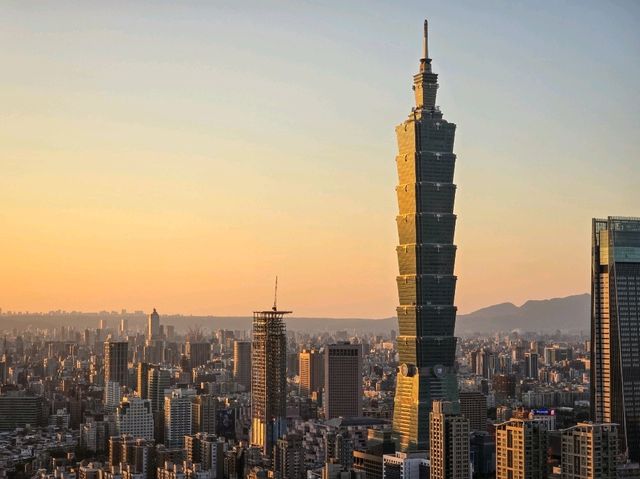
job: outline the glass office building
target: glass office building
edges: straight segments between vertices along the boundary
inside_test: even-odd
[[[594,219],[592,225],[592,273],[591,362],[591,407],[592,419],[598,423],[615,423],[619,425],[620,451],[626,451],[632,461],[640,461],[640,218],[610,217],[606,219]]]
[[[436,105],[437,75],[432,72],[431,60],[428,55],[428,34],[426,20],[424,26],[424,54],[420,62],[420,72],[414,75],[413,86],[416,104],[406,121],[396,127],[399,154],[396,158],[399,182],[396,189],[399,208],[397,223],[399,238],[397,250],[399,273],[397,280],[399,299],[398,315],[399,333],[397,340],[401,366],[398,374],[394,410],[393,427],[403,451],[428,450],[429,432],[429,417],[432,400],[456,401],[458,397],[456,377],[454,369],[456,341],[454,334],[456,311],[454,304],[456,278],[453,274],[456,248],[453,243],[456,218],[453,212],[456,187],[453,182],[455,159],[453,150],[456,125],[445,120],[441,111]]]

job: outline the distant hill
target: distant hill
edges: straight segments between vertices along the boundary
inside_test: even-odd
[[[483,308],[471,313],[457,316],[456,334],[485,333],[518,329],[526,331],[589,330],[590,294],[583,294],[545,300],[531,300],[518,307],[511,303],[503,303]],[[21,330],[28,327],[37,328],[46,328],[64,326],[71,326],[81,330],[85,328],[95,329],[100,319],[106,319],[109,327],[116,329],[120,318],[118,314],[100,313],[55,314],[40,315],[34,314],[0,316],[0,331],[6,331],[14,328]],[[393,317],[382,319],[305,318],[292,316],[286,319],[287,330],[312,332],[345,330],[349,332],[362,331],[382,333],[397,329],[397,319]],[[224,329],[239,330],[249,330],[251,326],[251,317],[243,317],[161,315],[161,324],[173,324],[178,332],[185,333],[191,328],[198,327],[210,330]],[[146,319],[143,314],[131,314],[127,316],[130,328],[144,328]]]
[[[519,307],[511,303],[503,303],[487,307],[465,315],[458,315],[456,327],[456,334],[466,334],[474,332],[484,333],[496,331],[510,331],[516,329],[527,331],[584,330],[589,330],[590,312],[590,294],[582,294],[565,297],[542,300],[529,300]]]

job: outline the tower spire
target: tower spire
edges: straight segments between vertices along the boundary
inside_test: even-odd
[[[428,46],[428,20],[426,19],[424,20],[423,43],[423,56],[420,60],[420,72],[429,71],[429,65],[431,61],[429,57]]]
[[[424,26],[423,47],[423,56],[424,60],[429,58],[428,51],[428,21],[426,18],[424,21]]]

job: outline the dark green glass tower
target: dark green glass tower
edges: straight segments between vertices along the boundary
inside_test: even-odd
[[[416,103],[407,120],[396,128],[399,153],[396,158],[399,182],[396,189],[399,208],[397,220],[399,243],[397,250],[399,273],[397,280],[400,305],[397,310],[399,324],[398,347],[401,365],[398,374],[395,399],[393,426],[402,450],[427,450],[429,438],[429,416],[432,401],[438,399],[453,401],[458,399],[457,383],[454,369],[456,340],[454,333],[456,310],[454,303],[456,278],[453,274],[456,248],[453,242],[456,217],[453,213],[454,199],[456,187],[453,183],[455,156],[453,149],[456,125],[446,121],[436,104],[437,74],[433,73],[428,51],[427,20],[424,24],[424,56],[420,61],[420,72],[414,76],[413,85]]]

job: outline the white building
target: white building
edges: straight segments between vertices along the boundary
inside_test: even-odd
[[[124,398],[117,409],[116,414],[116,422],[118,434],[127,434],[137,438],[143,438],[149,440],[154,440],[154,425],[153,414],[150,400],[133,396]]]
[[[425,452],[409,453],[397,452],[394,454],[385,454],[383,457],[383,478],[414,479],[419,479],[421,476],[421,471],[423,471],[423,477],[426,477],[426,471],[430,465]]]

